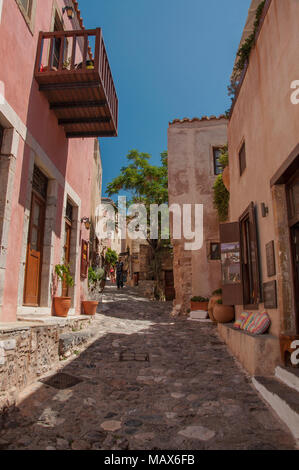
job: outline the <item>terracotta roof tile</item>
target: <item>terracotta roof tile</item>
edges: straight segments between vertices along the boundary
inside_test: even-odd
[[[169,122],[169,126],[170,125],[178,123],[183,123],[190,122],[188,123],[199,122],[215,120],[227,119],[226,115],[222,115],[224,114],[217,116],[212,115],[210,116],[195,117],[191,119],[186,117],[182,119],[175,119],[171,122]]]

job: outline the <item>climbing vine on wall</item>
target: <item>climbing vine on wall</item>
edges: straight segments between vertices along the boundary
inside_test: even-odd
[[[257,8],[253,31],[247,39],[243,43],[240,47],[237,53],[237,60],[234,67],[232,75],[230,84],[228,87],[228,93],[231,98],[233,102],[236,94],[242,72],[246,64],[249,60],[250,55],[251,51],[255,44],[256,34],[258,30],[266,2],[266,0],[263,0]]]

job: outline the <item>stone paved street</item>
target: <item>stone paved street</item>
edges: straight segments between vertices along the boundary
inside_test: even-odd
[[[82,379],[80,383],[64,390],[58,390],[38,381],[23,392],[22,401],[12,413],[2,417],[0,436],[0,449],[106,449],[187,450],[206,449],[294,449],[295,443],[291,435],[269,410],[250,385],[250,379],[241,370],[218,337],[217,330],[214,325],[174,319],[169,316],[172,304],[151,302],[139,297],[134,290],[117,291],[114,287],[107,287],[93,327],[98,329],[96,338],[83,349],[60,363],[60,371]]]

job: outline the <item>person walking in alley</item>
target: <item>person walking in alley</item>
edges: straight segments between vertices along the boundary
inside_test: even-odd
[[[124,265],[120,258],[116,264],[116,272],[117,288],[123,288],[123,277],[124,279],[123,272],[123,267]]]

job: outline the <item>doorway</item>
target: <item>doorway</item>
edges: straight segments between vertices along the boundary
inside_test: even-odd
[[[72,228],[73,212],[73,206],[67,201],[66,213],[65,218],[65,230],[64,251],[64,263],[69,266],[70,265],[71,241]],[[69,293],[69,289],[67,284],[64,280],[62,287],[62,296],[64,297],[68,297]]]
[[[173,271],[172,270],[169,270],[165,271],[165,295],[166,301],[170,301],[174,300],[175,296],[174,279]]]
[[[41,267],[42,267],[43,251],[43,245],[45,218],[46,201],[47,181],[46,177],[35,167],[34,172],[34,182],[40,184],[39,187],[33,184],[33,187],[31,203],[31,208],[27,246],[27,250],[25,274],[24,295],[24,305],[38,307],[40,303]]]
[[[299,169],[288,183],[287,186],[288,211],[288,215],[290,231],[291,254],[292,256],[293,279],[294,291],[294,296],[296,315],[296,323],[297,333],[299,333]]]

